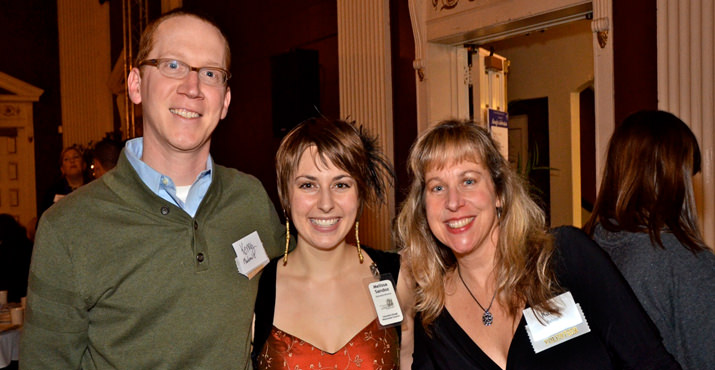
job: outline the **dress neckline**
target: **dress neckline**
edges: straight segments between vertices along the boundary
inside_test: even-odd
[[[442,311],[442,315],[447,325],[452,327],[452,329],[460,338],[462,345],[470,348],[464,353],[471,353],[476,357],[475,360],[479,363],[488,366],[487,370],[504,370],[498,365],[479,347],[457,322],[445,306]],[[506,369],[509,369],[509,365],[513,357],[513,351],[517,345],[516,342],[518,336],[525,325],[525,320],[523,314],[511,340],[507,356]]]
[[[375,318],[369,322],[369,323],[359,330],[351,337],[347,341],[347,342],[334,352],[330,352],[319,347],[310,342],[288,332],[277,327],[273,324],[273,330],[279,331],[292,338],[299,341],[306,343],[320,351],[329,355],[334,355],[342,351],[353,341],[362,333],[367,329],[370,328],[373,330],[380,328],[377,322],[377,318]],[[374,328],[370,327],[374,326]]]

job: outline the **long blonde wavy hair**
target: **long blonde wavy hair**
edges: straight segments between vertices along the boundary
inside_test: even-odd
[[[422,313],[422,324],[426,327],[440,315],[445,303],[445,275],[456,268],[458,262],[451,249],[440,242],[432,233],[427,222],[425,206],[425,173],[430,169],[439,168],[464,161],[470,161],[484,165],[494,183],[497,196],[502,205],[498,226],[500,230],[495,257],[495,270],[497,299],[514,316],[525,303],[534,308],[548,312],[556,312],[555,307],[546,302],[560,290],[550,263],[554,248],[551,237],[546,230],[544,213],[529,196],[519,176],[511,169],[487,131],[470,121],[447,120],[442,122],[428,130],[413,144],[408,161],[408,170],[412,178],[408,196],[402,206],[395,225],[395,233],[407,266],[411,271],[417,284],[416,293],[416,310]]]

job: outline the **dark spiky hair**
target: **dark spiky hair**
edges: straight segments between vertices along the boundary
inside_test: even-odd
[[[391,164],[377,144],[377,138],[370,135],[364,127],[356,127],[355,122],[349,122],[342,120],[331,120],[324,118],[311,118],[299,124],[285,136],[276,154],[276,170],[278,191],[282,206],[286,212],[290,215],[290,199],[289,194],[290,184],[303,154],[309,147],[315,147],[317,151],[317,156],[324,165],[330,163],[347,172],[356,182],[361,209],[364,204],[385,203],[387,188],[394,184],[395,175]]]

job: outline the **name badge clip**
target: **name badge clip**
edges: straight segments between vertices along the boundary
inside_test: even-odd
[[[398,325],[402,322],[404,318],[395,290],[391,274],[380,274],[376,264],[373,263],[370,267],[374,279],[378,279],[377,281],[373,281],[368,284],[368,289],[374,306],[376,311],[379,324],[383,327],[388,327]]]

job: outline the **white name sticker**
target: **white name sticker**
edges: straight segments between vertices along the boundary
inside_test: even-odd
[[[368,287],[373,303],[377,313],[378,320],[381,326],[386,327],[400,323],[403,319],[403,315],[392,282],[389,280],[380,280],[369,284]]]
[[[269,260],[258,234],[256,230],[248,235],[232,244],[232,245],[237,256],[235,262],[239,273],[246,276],[250,279],[263,269],[262,268],[268,264]]]
[[[584,334],[590,332],[590,328],[580,307],[574,300],[571,292],[566,292],[550,300],[558,309],[560,314],[541,313],[537,315],[532,308],[528,308],[523,311],[524,316],[527,323],[526,330],[535,352],[537,353]]]

